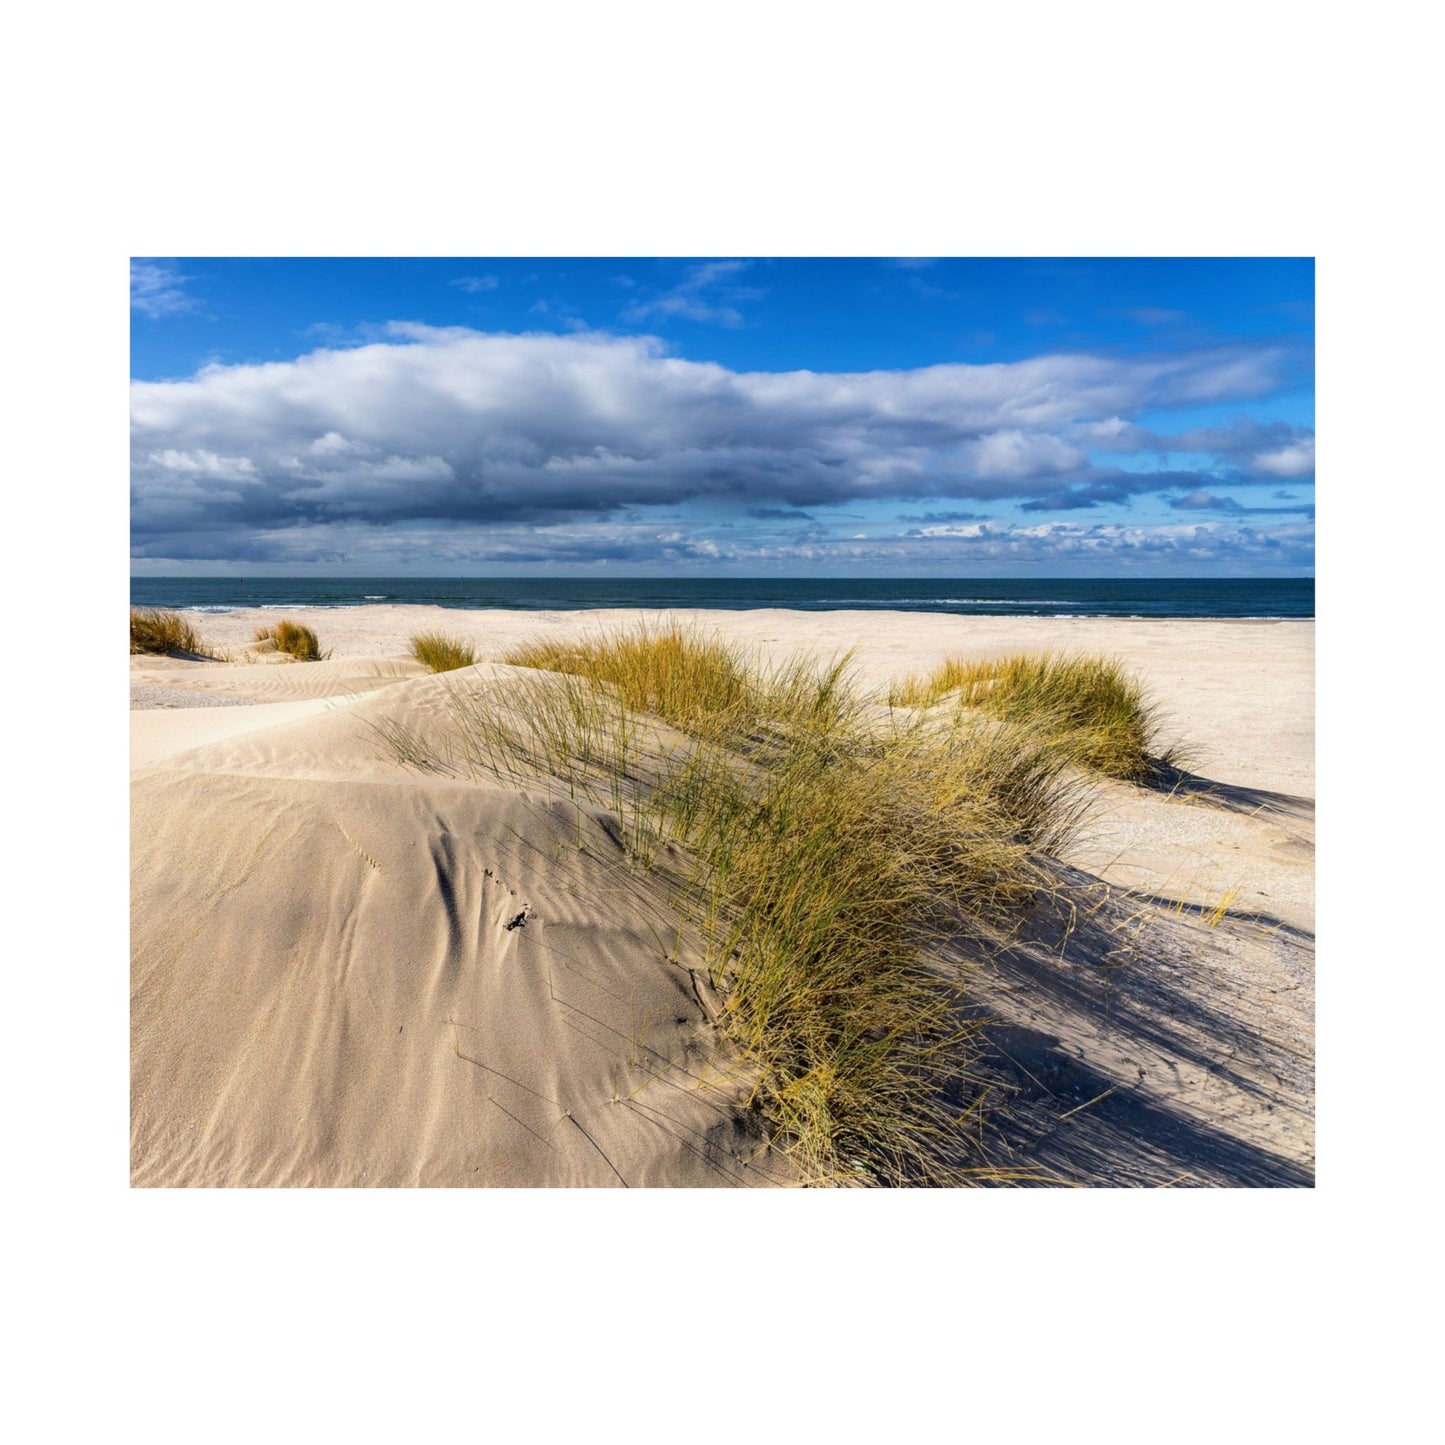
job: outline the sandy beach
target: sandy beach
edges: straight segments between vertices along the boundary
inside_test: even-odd
[[[244,659],[256,629],[283,616],[265,609],[187,616],[225,661],[132,656],[132,1183],[141,1186],[403,1186],[768,1187],[804,1182],[749,1108],[749,1065],[715,1027],[719,1002],[663,880],[629,865],[606,818],[536,789],[409,768],[385,742],[398,726],[423,727],[468,678],[507,684],[503,655],[521,643],[592,636],[664,616],[633,611],[529,612],[377,606],[292,613],[316,629],[327,660]],[[826,657],[851,651],[857,686],[873,694],[954,654],[977,658],[1060,650],[1114,655],[1147,686],[1181,752],[1172,789],[1097,780],[1089,812],[1060,864],[1109,926],[1077,930],[1062,949],[1042,919],[984,965],[940,951],[936,966],[962,970],[987,1037],[987,1101],[974,1142],[979,1177],[1075,1185],[1308,1186],[1314,1177],[1314,622],[963,617],[880,612],[669,612],[774,662],[802,651]],[[483,662],[435,677],[409,656],[408,638],[433,629],[470,641]]]

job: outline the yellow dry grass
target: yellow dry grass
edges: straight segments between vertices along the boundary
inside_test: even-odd
[[[317,635],[310,627],[285,619],[273,625],[257,629],[253,639],[258,642],[273,641],[277,651],[291,656],[301,661],[322,660],[325,655],[321,652]]]
[[[409,645],[412,656],[434,674],[473,666],[477,660],[475,648],[463,640],[437,632],[429,632],[411,636]]]
[[[890,706],[926,708],[952,696],[960,707],[977,710],[1048,739],[1078,763],[1114,778],[1145,782],[1170,760],[1170,754],[1159,747],[1157,715],[1140,685],[1114,657],[1055,654],[1018,654],[1002,658],[971,661],[953,655],[930,674],[909,676],[896,681],[888,693]]]
[[[200,656],[209,655],[207,648],[192,624],[176,612],[159,609],[132,609],[130,615],[130,651],[132,655],[145,653],[158,654],[182,653]]]

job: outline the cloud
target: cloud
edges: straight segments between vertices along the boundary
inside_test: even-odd
[[[1255,454],[1250,460],[1254,469],[1271,477],[1294,479],[1313,475],[1315,467],[1315,447],[1313,437],[1308,437],[1281,447]]]
[[[1206,454],[1237,469],[1241,480],[1302,479],[1313,476],[1315,447],[1314,432],[1282,421],[1263,422],[1242,416],[1225,425],[1193,428],[1176,434],[1154,432],[1114,416],[1097,422],[1084,423],[1072,431],[1071,438],[1099,453]]]
[[[800,528],[780,536],[742,538],[698,525],[604,522],[582,524],[471,526],[427,524],[381,530],[356,522],[255,536],[232,560],[295,567],[330,565],[362,575],[399,570],[430,574],[486,568],[529,572],[558,567],[703,575],[725,570],[743,576],[803,571],[912,576],[1060,575],[1204,575],[1289,574],[1314,566],[1314,526],[1305,521],[1258,526],[1231,520],[1136,525],[1047,522],[1028,527],[984,523],[934,526],[888,536],[833,538],[822,528]],[[179,549],[155,556],[169,568],[201,567],[212,558],[203,550],[187,550],[183,542]]]
[[[1178,434],[1157,436],[1154,440],[1159,449],[1167,451],[1207,453],[1234,458],[1243,458],[1262,449],[1292,443],[1311,434],[1282,421],[1261,422],[1249,417],[1240,417],[1223,426],[1193,428]]]
[[[625,320],[634,324],[655,316],[718,323],[731,327],[742,326],[743,315],[732,303],[758,299],[763,293],[757,289],[735,285],[732,280],[752,266],[750,260],[719,260],[692,266],[684,280],[670,290],[650,300],[637,302],[624,313]],[[705,293],[717,290],[717,296],[711,300]]]
[[[940,524],[981,521],[985,519],[983,514],[963,511],[943,511],[918,514],[900,514],[894,519],[901,523],[928,524]]]
[[[1161,486],[1176,489],[1194,475],[1107,472],[1088,464],[1077,429],[1221,393],[1235,399],[1265,394],[1275,385],[1280,358],[1268,349],[1224,348],[1148,358],[1068,354],[986,365],[949,364],[906,371],[747,373],[670,356],[657,339],[589,333],[508,335],[392,322],[385,340],[264,365],[208,366],[186,381],[132,383],[132,522],[137,556],[241,557],[284,552],[277,540],[293,533],[318,549],[358,528],[550,526],[615,519],[629,508],[669,508],[693,501],[723,508],[798,508],[868,500],[1009,499],[1073,508]]]
[[[1136,495],[1153,492],[1174,484],[1177,473],[1136,473],[1113,471],[1083,482],[1043,493],[1021,504],[1020,510],[1030,512],[1078,510],[1109,504],[1126,504]]]
[[[1104,505],[1128,505],[1134,497],[1171,491],[1182,487],[1198,489],[1202,484],[1221,480],[1206,472],[1173,470],[1127,471],[1116,468],[1091,468],[1065,486],[1042,492],[1021,504],[1020,510],[1030,512],[1079,510]]]
[[[1230,522],[1171,523],[1144,525],[1049,522],[1027,527],[1003,527],[990,524],[932,528],[910,535],[909,565],[925,568],[929,562],[960,567],[1001,566],[1018,567],[1063,566],[1078,568],[1081,575],[1138,569],[1141,575],[1194,572],[1198,575],[1228,575],[1265,564],[1289,570],[1313,566],[1315,537],[1311,523],[1282,523],[1263,528]]]
[[[1243,510],[1241,505],[1237,500],[1227,497],[1219,497],[1202,490],[1197,490],[1171,500],[1169,504],[1172,508],[1183,510],[1207,510],[1237,512]]]
[[[1228,496],[1218,496],[1202,490],[1197,490],[1170,500],[1170,507],[1177,510],[1215,511],[1235,515],[1304,515],[1313,517],[1315,509],[1312,503],[1280,507],[1249,507]]]
[[[1027,433],[1016,427],[986,435],[967,447],[962,458],[974,475],[983,480],[1011,481],[1073,471],[1087,464],[1087,456],[1083,451],[1048,433]]]
[[[194,308],[196,304],[195,298],[186,293],[184,286],[191,278],[180,273],[172,262],[157,260],[132,259],[130,263],[130,306],[153,321]]]
[[[986,524],[980,522],[965,524],[955,523],[929,526],[909,532],[908,536],[935,538],[939,537],[975,539],[990,535],[990,530]],[[995,532],[991,535],[1003,535],[1002,532]]]
[[[459,288],[469,294],[476,294],[493,290],[498,288],[500,284],[500,279],[497,275],[488,274],[480,276],[466,276],[453,279],[447,284]]]

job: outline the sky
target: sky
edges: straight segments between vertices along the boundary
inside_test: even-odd
[[[131,261],[132,573],[137,575],[814,576],[1310,576],[1314,565],[1314,262],[1309,259],[609,258],[272,259],[136,258]]]

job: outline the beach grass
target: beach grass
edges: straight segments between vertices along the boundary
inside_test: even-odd
[[[595,686],[607,684],[627,709],[649,713],[679,727],[711,732],[731,725],[747,705],[751,688],[747,670],[737,650],[694,629],[663,625],[638,627],[570,645],[542,641],[514,649],[503,658],[507,664],[577,676]]]
[[[976,710],[1046,738],[1081,765],[1117,779],[1146,782],[1168,763],[1173,753],[1160,746],[1157,714],[1142,688],[1117,659],[1100,655],[1017,654],[1001,658],[970,661],[951,655],[932,673],[901,678],[890,688],[888,700],[893,707],[930,707],[952,695],[960,706]]]
[[[317,635],[311,628],[288,619],[284,619],[275,624],[257,629],[253,637],[256,642],[273,642],[277,651],[302,661],[324,660]]]
[[[474,646],[460,639],[438,632],[426,632],[411,636],[409,643],[411,655],[434,674],[472,666],[478,661]]]
[[[738,649],[696,630],[664,626],[618,632],[565,648],[544,642],[516,650],[506,660],[540,675],[452,689],[450,730],[444,742],[387,736],[395,758],[417,767],[493,776],[530,789],[541,779],[616,816],[617,836],[635,867],[666,871],[679,909],[698,930],[723,1008],[718,1023],[745,1060],[754,1103],[807,1181],[831,1184],[959,1183],[983,1095],[970,1082],[981,1051],[977,1022],[966,1013],[961,982],[928,962],[928,944],[964,933],[985,947],[1051,883],[1040,855],[1064,846],[1084,798],[1064,751],[1007,720],[965,717],[900,720],[865,700],[844,659],[802,657],[765,669]]]
[[[130,614],[130,654],[162,654],[181,653],[196,656],[209,656],[208,649],[191,623],[177,612],[159,609],[142,609],[132,608]]]

